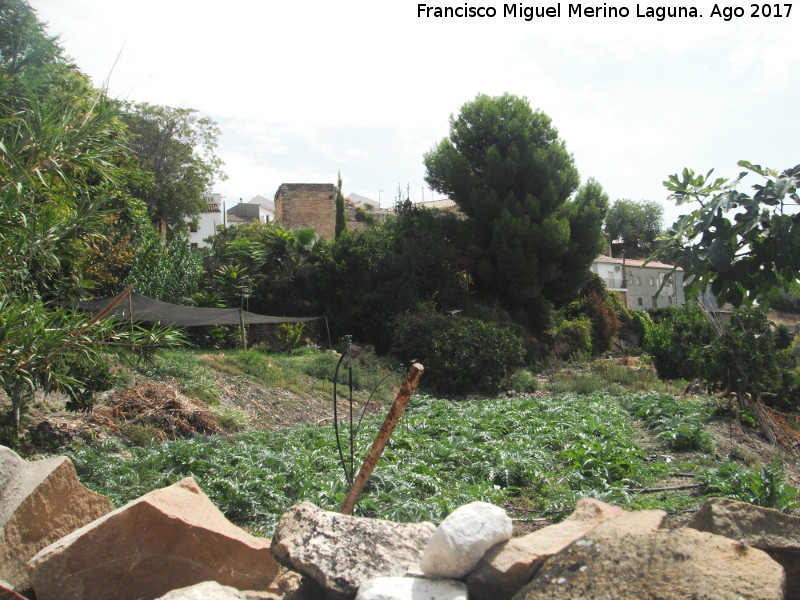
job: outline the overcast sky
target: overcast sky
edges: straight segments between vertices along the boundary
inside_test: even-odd
[[[797,3],[787,18],[785,4],[765,6],[783,17],[753,17],[751,3],[720,5],[741,7],[744,16],[729,20],[711,15],[715,2],[675,3],[670,6],[695,7],[699,17],[656,19],[636,16],[655,4],[622,1],[604,6],[628,11],[629,17],[568,15],[570,2],[526,3],[522,6],[560,7],[562,16],[525,19],[503,15],[503,2],[471,1],[469,7],[495,7],[494,18],[440,18],[420,16],[417,1],[331,0],[278,1],[260,0],[138,0],[31,0],[32,5],[80,68],[120,99],[196,109],[215,120],[222,130],[218,151],[229,179],[214,186],[230,203],[259,194],[271,198],[283,182],[335,183],[340,170],[345,194],[355,192],[391,207],[399,184],[416,201],[433,197],[424,180],[423,154],[448,134],[449,116],[477,94],[518,94],[549,115],[574,157],[583,181],[594,176],[613,199],[654,200],[664,203],[668,224],[682,211],[669,202],[661,181],[686,167],[735,177],[740,158],[781,170],[800,162],[800,7]],[[464,7],[464,1],[429,5]]]

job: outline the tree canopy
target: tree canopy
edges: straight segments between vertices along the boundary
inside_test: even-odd
[[[664,209],[658,202],[644,200],[637,202],[627,199],[620,199],[615,201],[608,211],[605,223],[605,231],[612,243],[618,240],[622,240],[624,250],[629,258],[644,258],[653,252],[656,248],[656,240],[662,234]]]
[[[195,217],[205,208],[202,194],[209,189],[217,179],[225,179],[221,160],[216,156],[215,151],[220,130],[213,120],[199,115],[196,110],[139,103],[126,105],[124,117],[130,133],[129,145],[145,175],[132,183],[132,193],[146,202],[151,218],[164,219],[172,229],[183,229],[185,220]]]
[[[687,296],[710,289],[720,302],[730,302],[736,306],[779,298],[781,291],[799,291],[797,280],[800,269],[800,199],[797,190],[800,179],[800,164],[780,172],[741,160],[738,165],[744,169],[736,179],[716,178],[711,180],[712,170],[705,176],[685,168],[681,175],[672,174],[664,184],[678,205],[692,204],[695,208],[677,221],[669,238],[666,247],[686,273]],[[737,190],[745,177],[751,174],[759,175],[764,181],[752,184],[753,194]]]
[[[510,94],[494,97],[482,94],[462,106],[459,115],[450,117],[450,134],[425,155],[426,180],[433,189],[448,195],[468,218],[470,231],[464,254],[473,262],[472,272],[477,286],[496,295],[520,316],[525,315],[530,324],[542,327],[549,303],[562,303],[572,299],[586,280],[589,265],[603,247],[602,226],[608,200],[600,185],[592,180],[579,190],[579,176],[572,157],[546,113],[532,110],[527,100]]]
[[[126,152],[121,142],[123,129],[115,103],[108,100],[103,91],[93,89],[88,78],[64,59],[54,40],[47,37],[34,12],[25,2],[4,2],[0,25],[0,241],[0,386],[12,401],[5,431],[0,429],[1,439],[13,444],[25,405],[37,390],[61,390],[70,397],[70,408],[88,408],[92,393],[109,387],[111,375],[107,354],[127,346],[145,352],[174,337],[167,331],[152,332],[98,322],[52,305],[51,301],[71,298],[87,289],[79,266],[95,241],[102,239],[108,226],[108,199],[119,182],[119,164]]]

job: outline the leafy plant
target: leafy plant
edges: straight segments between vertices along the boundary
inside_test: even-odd
[[[555,357],[561,360],[567,360],[579,357],[589,357],[592,353],[592,339],[591,335],[592,327],[590,319],[586,316],[580,316],[572,319],[566,318],[550,330],[551,343]]]
[[[710,291],[722,302],[730,302],[737,306],[757,300],[778,299],[781,291],[797,290],[797,277],[800,270],[800,241],[796,235],[800,214],[795,210],[800,202],[797,189],[800,178],[800,164],[780,172],[744,161],[737,164],[744,169],[736,179],[711,178],[711,171],[704,176],[686,168],[681,175],[671,175],[665,185],[678,205],[692,203],[696,207],[677,221],[668,240],[669,252],[684,269],[688,280],[687,296]],[[763,181],[752,186],[754,192],[750,195],[736,189],[748,174],[759,175]]]
[[[427,368],[421,384],[441,394],[491,394],[497,392],[506,383],[516,367],[520,366],[525,356],[523,343],[512,328],[501,323],[493,323],[467,317],[454,318],[436,314],[429,310],[407,314],[398,321],[395,342],[400,353],[409,358],[415,358]]]
[[[304,323],[281,323],[276,326],[276,337],[280,345],[288,350],[292,350],[299,345],[301,340],[304,329]]]
[[[713,449],[713,438],[706,432],[704,423],[710,418],[711,408],[708,402],[689,399],[680,399],[670,395],[654,393],[636,393],[624,396],[621,401],[624,407],[637,417],[643,419],[654,432],[658,438],[665,442],[668,447],[674,450],[696,450],[709,451]]]
[[[735,463],[729,462],[724,463],[715,469],[705,469],[699,474],[702,481],[715,493],[725,497],[760,506],[782,510],[798,506],[798,490],[786,483],[784,468],[779,456],[776,456],[770,464],[763,466],[760,470],[745,468]]]
[[[644,348],[651,357],[659,376],[663,379],[705,379],[707,374],[707,355],[704,348],[711,343],[715,336],[705,314],[695,305],[691,304],[678,308],[674,307],[663,310],[661,323],[647,323],[644,341]]]

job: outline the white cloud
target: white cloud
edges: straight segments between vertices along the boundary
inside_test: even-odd
[[[54,34],[61,34],[66,51],[99,85],[111,72],[110,93],[131,100],[195,108],[217,120],[223,131],[219,150],[231,179],[222,184],[228,196],[272,195],[282,181],[333,181],[341,169],[346,189],[389,204],[399,186],[410,185],[413,199],[421,199],[425,187],[422,154],[447,134],[448,116],[478,93],[524,95],[553,119],[584,176],[596,176],[613,198],[665,198],[661,182],[670,173],[690,165],[700,171],[715,166],[727,173],[740,157],[782,168],[798,162],[796,144],[800,130],[795,108],[800,84],[800,39],[796,34],[800,10],[788,19],[687,19],[658,21],[631,17],[624,19],[419,19],[415,3],[309,0],[303,2],[142,0],[134,5],[113,0],[31,0]],[[636,2],[612,3],[629,7],[634,14]],[[711,3],[702,3],[701,12],[710,12]],[[502,2],[481,2],[501,8]]]

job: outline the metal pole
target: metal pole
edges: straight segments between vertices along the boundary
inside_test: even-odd
[[[363,464],[350,489],[340,512],[347,515],[351,514],[356,503],[390,438],[393,431],[404,411],[424,371],[423,365],[414,362],[410,367],[404,383],[399,392],[372,446],[365,459]]]

